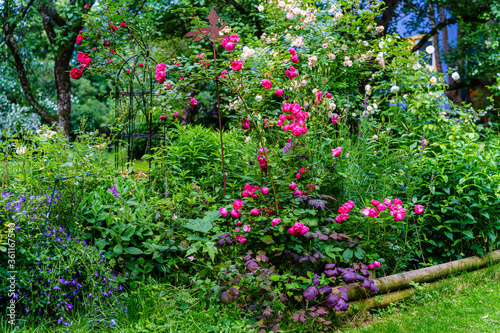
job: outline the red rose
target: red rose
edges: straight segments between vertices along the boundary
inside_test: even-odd
[[[70,71],[70,75],[73,79],[77,80],[81,78],[82,76],[82,71],[80,69],[76,68],[72,68],[71,73]]]
[[[81,63],[85,65],[85,67],[89,65],[91,63],[91,59],[87,52],[86,53],[80,52],[77,57],[77,60]]]

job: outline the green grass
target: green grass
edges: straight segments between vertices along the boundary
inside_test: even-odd
[[[385,332],[389,333],[410,332],[446,333],[450,332],[500,332],[500,264],[483,271],[464,274],[444,280],[438,287],[432,290],[425,286],[418,287],[418,291],[413,299],[391,305],[388,309],[374,311],[341,318],[332,315],[331,320],[335,323],[328,328],[328,332],[347,332],[354,333]],[[224,306],[217,301],[205,305],[199,296],[201,290],[188,290],[152,280],[133,293],[128,306],[129,315],[116,318],[117,328],[111,328],[108,324],[92,327],[84,316],[73,318],[70,332],[82,333],[87,332],[174,332],[178,333],[213,332],[258,332],[247,328],[257,323],[255,319],[243,316],[241,311],[233,306]],[[310,319],[303,323],[290,321],[291,313],[285,312],[280,332],[321,332],[324,327]],[[15,332],[66,332],[66,329],[50,327],[42,322],[35,325],[17,330]],[[0,319],[0,332],[9,332],[6,323]]]
[[[385,332],[395,333],[402,332],[500,332],[500,266],[496,265],[478,273],[468,273],[445,280],[435,289],[431,291],[424,287],[422,291],[414,297],[415,301],[411,300],[405,303],[393,305],[383,313],[365,314],[353,319],[347,326],[358,326],[355,328],[341,331],[354,333]]]

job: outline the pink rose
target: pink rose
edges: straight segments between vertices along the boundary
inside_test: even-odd
[[[292,182],[292,183],[288,185],[289,189],[291,190],[295,190],[298,185],[296,183]]]
[[[332,150],[332,154],[334,157],[338,157],[341,153],[342,149],[342,147],[338,147],[338,148]]]
[[[180,114],[176,111],[175,113],[174,111],[173,118],[176,119],[179,115]]]
[[[126,25],[126,23],[125,22],[121,22],[120,25],[121,27],[125,27]]]
[[[228,42],[225,46],[225,50],[228,51],[233,51],[235,47],[233,43],[232,42]]]
[[[167,115],[164,113],[162,113],[159,118],[161,121],[165,121],[167,119]],[[226,215],[224,216],[227,216],[227,212],[226,210]],[[222,213],[221,214],[222,216]]]
[[[361,212],[364,216],[369,216],[370,210],[370,208],[369,207],[365,207]]]
[[[194,106],[195,105],[197,105],[197,101],[193,96],[192,98],[191,96],[190,101],[189,103]]]
[[[384,211],[387,207],[383,204],[378,204],[380,205],[376,205],[378,206],[376,207],[379,212],[380,212]]]
[[[225,40],[224,38],[221,42],[222,47],[225,47],[229,41],[226,37]]]
[[[293,55],[295,56],[292,56],[292,62],[296,64],[299,63],[299,60],[297,55]]]
[[[424,207],[421,205],[416,205],[414,208],[414,212],[417,214],[421,214],[424,210]]]
[[[301,178],[301,174],[299,171],[296,175],[296,179],[299,180]]]
[[[167,84],[166,86],[166,90],[171,90],[173,86],[171,84]]]
[[[368,265],[369,269],[373,270],[375,268],[374,264],[370,264]]]
[[[219,210],[220,214],[224,217],[227,217],[228,213],[227,209],[223,207],[219,208]]]
[[[242,129],[247,130],[250,128],[250,120],[245,118],[242,121]]]
[[[281,219],[280,218],[276,218],[272,220],[271,225],[272,227],[276,226],[280,221],[281,223]]]
[[[246,242],[245,236],[243,235],[238,235],[236,238],[236,240],[242,244],[245,244]]]
[[[297,197],[301,195],[303,193],[299,190],[295,190],[293,194],[294,197]]]
[[[233,71],[238,71],[242,69],[242,63],[244,63],[240,60],[237,60],[231,63],[231,67]]]
[[[229,41],[235,43],[235,42],[239,42],[240,40],[239,36],[235,34],[234,34],[229,37]]]
[[[267,187],[263,187],[261,190],[261,191],[263,195],[267,195],[269,191]]]
[[[237,221],[235,225],[238,227],[242,225],[242,222],[241,221]]]
[[[334,114],[331,120],[332,124],[336,125],[336,124],[340,122],[341,118],[336,114]]]
[[[76,39],[76,44],[80,45],[82,41],[84,38],[83,36],[79,35],[78,35]]]
[[[248,232],[252,231],[251,230],[251,228],[249,224],[245,224],[247,225],[243,226],[243,231]]]
[[[288,50],[292,56],[295,56],[296,54],[296,50],[292,48],[288,48],[290,49]]]
[[[87,5],[86,3],[84,6],[85,9],[88,9],[89,7],[88,3]]]
[[[251,210],[250,213],[252,216],[258,216],[259,214],[259,210],[255,208]]]
[[[233,218],[239,218],[241,214],[240,213],[239,211],[235,210],[231,210],[231,212],[230,213]]]
[[[243,202],[242,201],[238,199],[239,200],[235,200],[233,203],[233,208],[236,210],[238,210],[242,208],[243,204]]]
[[[377,206],[381,203],[380,202],[376,200],[372,200],[371,203],[373,206]]]
[[[381,267],[381,263],[378,261],[376,261],[372,264],[377,268]]]
[[[271,88],[272,84],[273,83],[269,80],[265,79],[266,80],[262,80],[259,82],[266,90],[270,88]]]
[[[277,89],[275,93],[278,97],[281,97],[283,94],[284,93],[282,89]]]
[[[402,207],[402,201],[400,199],[396,198],[394,200],[393,198],[393,203],[396,205],[401,205]]]
[[[383,204],[387,206],[391,205],[391,200],[387,198],[386,197],[383,201]]]

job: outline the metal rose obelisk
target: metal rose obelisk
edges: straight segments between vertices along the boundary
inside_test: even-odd
[[[228,37],[221,33],[226,27],[226,22],[221,22],[221,26],[219,26],[219,21],[221,18],[212,7],[207,18],[211,25],[208,27],[204,27],[188,33],[185,35],[188,37],[195,37],[193,41],[197,42],[201,40],[208,35],[208,38],[212,41],[213,45],[214,63],[215,72],[217,73],[217,67],[216,50],[215,46],[217,41],[224,38]],[[222,133],[222,129],[220,109],[219,87],[219,83],[217,75],[216,76],[217,103],[218,109],[219,127],[220,135],[221,151],[222,163],[223,177],[224,193],[226,196],[226,182],[225,175],[224,154]]]

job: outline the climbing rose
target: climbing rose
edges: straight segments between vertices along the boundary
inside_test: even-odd
[[[243,235],[238,235],[236,238],[236,240],[242,244],[245,244],[246,242],[245,236]]]
[[[288,50],[292,56],[295,56],[296,54],[296,50],[292,48],[288,48],[290,49]]]
[[[393,198],[393,203],[396,205],[401,205],[402,207],[402,201],[400,199],[396,198],[394,200]]]
[[[414,212],[418,214],[420,214],[424,211],[424,207],[421,205],[416,205],[414,208]]]
[[[179,115],[180,114],[176,111],[175,113],[174,111],[173,118],[176,119]]]
[[[292,62],[296,64],[299,63],[299,60],[297,55],[293,55],[295,56],[292,56]]]
[[[79,52],[78,57],[77,55],[77,60],[81,63],[85,65],[85,67],[89,65],[91,63],[91,59],[89,55],[87,53]]]
[[[293,182],[292,183],[288,185],[289,189],[291,190],[295,190],[297,186],[297,184]]]
[[[372,200],[371,203],[373,206],[377,206],[381,203],[380,202],[376,200]]]
[[[282,89],[277,89],[275,93],[278,97],[281,97],[283,94],[284,93]]]
[[[233,51],[235,46],[234,45],[232,42],[228,42],[225,46],[225,50],[228,51]]]
[[[235,200],[233,203],[233,208],[236,210],[238,210],[242,208],[243,204],[243,202],[242,201],[238,199],[239,200]]]
[[[365,207],[361,212],[364,216],[369,216],[370,210],[370,208],[369,207]]]
[[[231,63],[231,67],[233,71],[238,71],[242,69],[242,62],[241,60],[237,60]]]
[[[234,34],[229,37],[229,41],[234,43],[235,42],[239,42],[240,40],[239,36],[235,34]]]
[[[191,96],[190,101],[189,103],[194,106],[195,105],[197,105],[197,101],[193,96],[192,98]]]
[[[387,206],[391,205],[391,203],[390,199],[386,198],[383,200],[383,204]]]
[[[244,225],[242,229],[244,230],[242,231],[249,232],[251,231],[251,228],[249,224]]]
[[[376,207],[379,212],[380,212],[384,211],[387,207],[387,206],[383,204],[378,204],[380,205],[376,205],[378,206]]]
[[[341,119],[340,118],[337,114],[334,114],[331,120],[333,122],[331,123],[335,125],[339,122],[340,122]]]
[[[82,77],[82,71],[80,69],[76,68],[72,68],[71,73],[70,71],[70,76],[74,79],[78,80],[79,79]]]
[[[343,147],[339,147],[337,148],[332,150],[332,155],[336,157],[337,157],[341,154],[342,148]]]
[[[296,175],[296,179],[299,180],[301,178],[301,174],[299,171]]]
[[[299,234],[302,235],[306,234],[309,230],[309,228],[301,223],[297,222],[292,227],[287,230],[290,235],[295,236]]]
[[[247,130],[250,128],[250,120],[245,118],[244,117],[242,124],[242,129]]]
[[[272,227],[276,226],[280,221],[281,223],[281,219],[280,218],[276,218],[272,220],[271,225]]]
[[[239,218],[240,214],[240,212],[236,210],[231,210],[231,212],[230,213],[233,218]]]
[[[268,188],[264,187],[261,189],[261,191],[263,195],[267,195],[269,191]]]
[[[258,209],[255,208],[251,210],[250,213],[252,216],[258,216],[259,214],[259,213]]]
[[[84,38],[83,36],[79,35],[78,35],[76,39],[76,42],[79,46]]]
[[[223,207],[219,208],[219,210],[220,214],[224,217],[227,217],[228,213],[227,209]]]
[[[273,83],[269,80],[265,79],[266,80],[261,80],[259,83],[263,85],[263,86],[267,91],[267,89],[271,88],[272,84]]]

